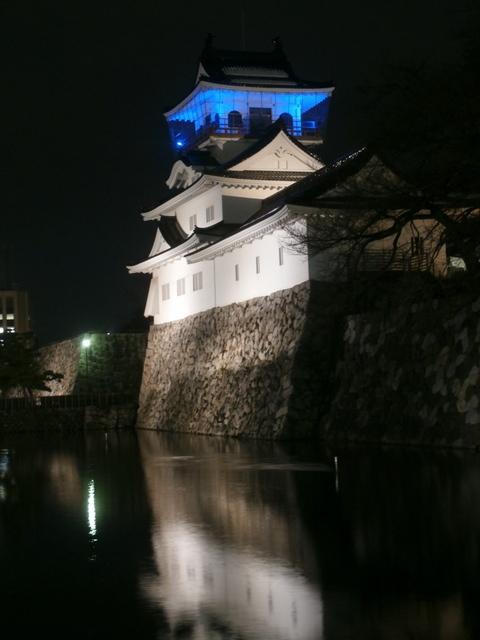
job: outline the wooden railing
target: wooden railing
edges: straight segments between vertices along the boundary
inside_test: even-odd
[[[250,123],[244,120],[243,124],[239,126],[232,126],[225,122],[213,123],[209,125],[205,125],[187,137],[179,136],[179,141],[181,138],[181,145],[176,146],[183,151],[200,145],[210,137],[216,137],[235,140],[249,134],[261,136],[264,132],[260,129],[254,131],[251,130]],[[323,141],[323,135],[321,129],[317,128],[314,122],[307,121],[298,126],[287,128],[288,132],[299,139],[319,142]],[[173,141],[176,145],[175,137]]]
[[[0,410],[5,409],[9,410],[29,408],[46,408],[51,409],[80,408],[90,406],[106,406],[132,404],[137,404],[138,400],[138,394],[130,392],[118,392],[116,393],[89,393],[72,395],[54,396],[20,397],[4,398],[0,397]]]

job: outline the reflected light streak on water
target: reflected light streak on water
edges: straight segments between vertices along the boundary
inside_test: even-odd
[[[96,522],[95,494],[95,486],[94,481],[92,478],[89,482],[88,491],[88,500],[87,507],[88,519],[89,533],[91,537],[95,539],[97,533]]]

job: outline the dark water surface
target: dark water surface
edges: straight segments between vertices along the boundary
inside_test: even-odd
[[[83,639],[304,640],[459,640],[480,638],[480,455],[468,452],[431,452],[411,449],[361,447],[342,449],[315,444],[282,445],[167,434],[93,431],[87,434],[24,434],[0,437],[0,639]]]

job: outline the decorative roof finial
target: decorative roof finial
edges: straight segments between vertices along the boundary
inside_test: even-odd
[[[213,48],[213,41],[215,36],[209,32],[208,32],[205,40],[204,47],[205,49],[209,49]]]
[[[275,51],[282,52],[283,52],[283,44],[280,38],[278,36],[274,38],[272,42],[273,42]]]

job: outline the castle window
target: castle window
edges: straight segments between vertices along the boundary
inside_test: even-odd
[[[239,266],[237,263],[235,266],[235,280],[238,281],[239,281],[240,274],[239,271]]]
[[[185,278],[182,278],[177,280],[177,296],[181,296],[185,294]]]
[[[283,247],[279,247],[278,253],[279,259],[279,264],[281,267],[284,263],[284,249]]]
[[[189,221],[189,230],[192,231],[193,231],[197,223],[197,214],[190,216]]]
[[[243,127],[243,119],[241,113],[235,110],[234,110],[228,113],[228,128],[230,129],[234,129],[237,131]]]
[[[203,287],[203,272],[198,272],[193,274],[193,291],[197,291],[202,289]]]
[[[169,283],[162,285],[162,301],[165,301],[169,299],[170,297],[170,287]]]
[[[258,255],[255,260],[256,260],[256,273],[259,274],[260,272],[260,258]]]
[[[272,123],[272,115],[271,108],[251,107],[249,111],[250,115],[250,133],[255,134],[263,133],[268,126]]]
[[[206,221],[207,223],[213,221],[215,217],[214,207],[213,205],[206,208]]]

